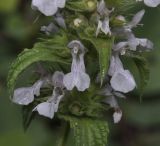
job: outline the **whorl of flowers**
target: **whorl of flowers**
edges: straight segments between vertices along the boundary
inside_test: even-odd
[[[139,25],[145,13],[144,9],[136,13],[129,21],[124,13],[118,12],[118,8],[122,5],[120,0],[119,1],[118,5],[114,5],[111,0],[81,0],[77,1],[71,0],[32,0],[32,8],[38,10],[46,16],[51,16],[51,23],[47,26],[42,26],[40,30],[52,39],[45,42],[40,47],[46,45],[47,51],[53,50],[52,47],[57,49],[56,55],[61,57],[66,64],[69,60],[69,69],[67,64],[51,73],[42,74],[40,79],[30,86],[16,89],[13,94],[12,101],[15,103],[26,106],[38,101],[33,108],[32,112],[37,111],[39,114],[52,119],[57,112],[65,115],[69,114],[79,116],[87,116],[96,117],[100,116],[98,112],[106,108],[103,107],[104,103],[110,106],[114,111],[113,117],[114,123],[118,123],[121,119],[122,115],[122,110],[118,104],[117,97],[126,99],[124,94],[134,90],[137,87],[136,82],[131,72],[122,63],[121,58],[128,57],[138,59],[138,57],[143,52],[152,50],[153,46],[152,42],[146,38],[139,38],[134,34],[133,29],[140,26]],[[160,0],[144,0],[144,2],[147,6],[154,7],[158,6],[160,4]],[[42,98],[44,89],[48,89],[52,92],[45,92],[45,98]],[[139,4],[139,0],[135,0],[134,5]],[[59,39],[64,36],[67,36],[67,39]],[[61,48],[65,49],[66,53],[63,53],[64,50],[57,48]],[[96,108],[96,114],[92,114]],[[38,44],[33,51],[37,49]],[[49,45],[52,40],[53,44]],[[48,60],[46,58],[42,60]],[[93,102],[95,104],[89,104]],[[57,35],[58,37],[54,39]]]

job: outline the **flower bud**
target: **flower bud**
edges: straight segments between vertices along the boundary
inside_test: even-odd
[[[118,16],[111,19],[111,25],[116,27],[119,26],[124,26],[122,25],[126,24],[126,22],[125,17],[124,17],[121,15]]]
[[[93,0],[88,0],[87,4],[89,12],[90,11],[91,11],[95,10],[97,5],[97,1]]]
[[[82,20],[83,19],[78,18],[74,19],[74,20],[73,24],[74,22],[74,26],[79,27],[81,25],[82,21]]]

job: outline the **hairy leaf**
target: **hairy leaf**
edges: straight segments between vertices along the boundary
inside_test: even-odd
[[[133,58],[134,61],[138,69],[140,77],[140,87],[141,95],[142,95],[144,90],[148,83],[150,75],[149,65],[146,59],[142,56],[138,54],[132,52],[128,52],[126,55]]]
[[[91,11],[95,10],[97,5],[97,1],[95,0],[90,1],[86,0],[75,0],[77,1],[73,0],[71,0],[67,2],[66,7],[71,10],[81,12],[87,11]]]
[[[62,46],[57,47],[57,46],[54,47],[53,43],[52,45],[48,45],[47,42],[42,42],[44,43],[38,43],[32,48],[34,49],[25,49],[17,58],[13,63],[10,70],[8,77],[8,86],[10,94],[12,94],[15,84],[16,81],[18,77],[27,67],[36,62],[41,61],[49,61],[59,63],[67,64],[69,63],[69,59],[66,58],[70,55],[68,49]],[[52,47],[52,48],[49,47],[53,46]],[[51,44],[51,42],[49,43]]]
[[[109,67],[109,63],[111,55],[111,51],[113,43],[113,38],[97,38],[89,35],[89,33],[86,29],[85,33],[79,33],[81,39],[86,40],[93,44],[93,45],[96,49],[98,53],[99,57],[100,74],[101,78],[101,86],[103,83],[103,81],[107,73]]]
[[[70,123],[71,130],[72,128],[73,130],[74,138],[75,142],[75,146],[106,146],[107,142],[107,139],[109,131],[107,122],[102,120],[97,119],[85,118],[79,118],[68,116],[63,116],[60,118],[62,118]]]
[[[121,12],[125,12],[130,9],[134,7],[137,3],[135,0],[105,0],[107,4],[108,5],[112,7],[117,8],[115,9],[119,12],[120,11]]]
[[[51,36],[51,38],[45,39],[39,39],[43,41],[42,42],[35,44],[35,48],[37,45],[37,47],[41,46],[45,46],[45,47],[49,48],[53,49],[51,48],[55,49],[55,45],[57,47],[62,46],[60,47],[65,46],[63,47],[67,46],[68,42],[68,37],[66,33],[64,31],[60,31],[57,35]]]

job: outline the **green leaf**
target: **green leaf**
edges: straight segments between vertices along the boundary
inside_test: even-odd
[[[36,105],[37,104],[33,103],[27,106],[23,106],[22,108],[22,112],[23,124],[24,131],[26,131],[30,125],[35,116],[35,112],[32,112],[32,111]]]
[[[90,35],[89,32],[90,34],[89,30],[90,32],[89,28],[88,31],[86,28],[85,33],[79,32],[79,35],[81,39],[89,41],[96,49],[98,53],[99,57],[100,74],[101,78],[101,86],[103,83],[103,81],[107,73],[109,67],[109,63],[111,55],[111,51],[114,39],[112,38],[100,38],[92,37],[95,35]]]
[[[96,9],[97,4],[97,0],[87,1],[89,0],[75,0],[77,1],[73,0],[71,0],[67,2],[66,7],[71,10],[81,12],[88,11],[92,11]]]
[[[132,58],[134,61],[138,69],[140,78],[140,85],[141,97],[143,93],[145,88],[147,85],[149,80],[150,74],[149,65],[146,59],[141,55],[131,52],[127,52],[127,54],[125,54],[129,57],[133,57]]]
[[[73,130],[74,138],[75,142],[75,146],[106,146],[107,142],[107,138],[109,133],[109,130],[107,122],[102,120],[97,119],[85,118],[79,118],[68,116],[61,116],[61,118],[62,118],[70,123],[71,130],[72,128]]]
[[[70,62],[71,61],[67,58],[71,58],[68,56],[70,56],[69,49],[62,46],[57,47],[57,46],[54,47],[53,42],[52,46],[50,41],[50,45],[46,43],[48,43],[49,42],[45,42],[41,43],[37,43],[33,48],[34,49],[26,49],[21,53],[20,54],[17,58],[13,63],[9,72],[8,79],[8,88],[11,95],[14,89],[15,84],[18,77],[27,67],[36,62],[41,61],[45,61],[56,62],[64,64],[69,64]]]
[[[107,5],[108,7],[108,5],[112,7],[117,8],[115,9],[119,12],[120,11],[121,12],[125,12],[130,9],[134,7],[137,3],[135,0],[105,0]]]
[[[61,30],[60,33],[56,34],[58,35],[51,36],[51,38],[45,39],[40,39],[40,40],[44,41],[36,44],[35,43],[35,47],[38,47],[43,45],[44,46],[48,48],[53,48],[54,50],[55,46],[57,47],[61,46],[62,48],[62,46],[66,47],[68,43],[68,37],[65,32]]]

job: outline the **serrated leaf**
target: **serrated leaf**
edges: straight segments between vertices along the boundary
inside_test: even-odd
[[[126,54],[128,57],[132,57],[138,69],[140,78],[140,85],[141,97],[142,95],[144,90],[148,83],[150,75],[149,65],[147,61],[143,56],[132,52],[129,52]]]
[[[93,44],[93,45],[96,49],[98,53],[99,57],[100,74],[101,78],[101,86],[103,83],[103,81],[107,73],[109,67],[109,63],[111,55],[111,51],[113,43],[113,40],[115,39],[111,38],[97,38],[92,36],[94,35],[91,35],[87,34],[88,31],[85,31],[86,33],[80,33],[79,31],[79,35],[81,39],[86,40]]]
[[[35,46],[36,47],[43,46],[47,46],[47,48],[55,48],[55,46],[59,47],[60,45],[61,47],[64,46],[64,47],[67,46],[68,42],[68,38],[65,32],[64,31],[60,31],[57,35],[51,36],[51,38],[45,39],[39,39],[42,40],[40,43],[36,43]]]
[[[62,118],[67,121],[69,121],[71,129],[73,129],[74,138],[75,142],[75,146],[106,146],[107,142],[107,139],[109,131],[108,125],[106,121],[101,120],[97,119],[85,118],[79,118],[68,116],[64,116],[60,118]]]
[[[137,3],[135,0],[105,0],[107,4],[108,5],[112,7],[115,7],[117,11],[124,12],[125,12],[130,9],[134,7]]]
[[[97,1],[95,0],[90,1],[90,3],[86,0],[75,0],[77,1],[73,0],[71,0],[67,2],[66,7],[70,10],[81,12],[90,11],[96,10],[95,9],[97,5]],[[93,4],[90,4],[91,3]]]
[[[70,50],[66,48],[61,46],[57,47],[56,45],[55,49],[53,44],[52,47],[53,48],[47,48],[52,46],[49,46],[43,42],[44,43],[39,43],[35,45],[33,49],[26,49],[21,53],[20,54],[17,58],[13,63],[11,66],[11,68],[8,77],[8,88],[11,95],[14,89],[15,84],[18,77],[27,67],[36,62],[41,61],[45,61],[56,62],[65,64],[69,64],[69,59],[66,57],[70,55],[69,51]]]

